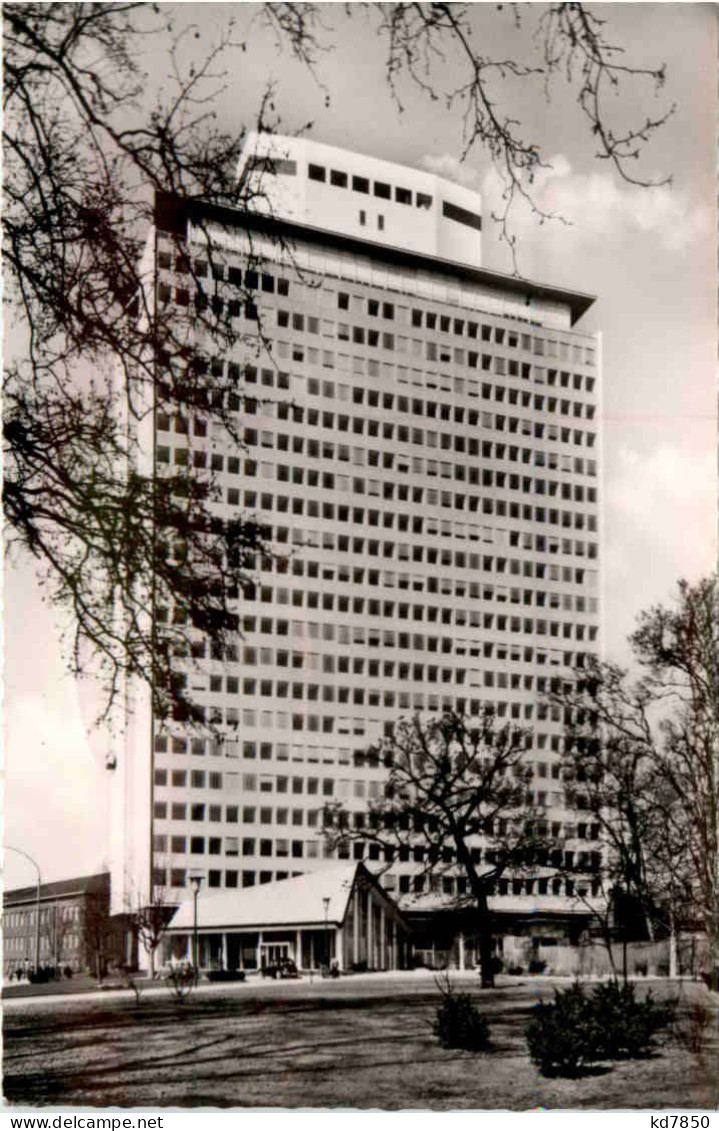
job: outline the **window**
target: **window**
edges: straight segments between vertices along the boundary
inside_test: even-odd
[[[395,187],[395,198],[396,202],[406,205],[412,205],[412,191],[401,187]]]
[[[308,178],[315,181],[321,182],[325,182],[326,178],[326,171],[325,167],[310,163],[308,166]]]
[[[348,176],[344,172],[332,169],[330,172],[330,184],[337,187],[348,188]]]
[[[355,191],[367,194],[369,193],[369,182],[368,178],[357,176],[353,176],[352,181],[352,189]]]
[[[482,225],[481,216],[451,203],[443,200],[442,209],[443,216],[476,230],[481,230]]]
[[[391,200],[391,188],[388,183],[374,181],[374,195],[382,199]]]
[[[432,208],[432,196],[421,192],[417,192],[416,197],[416,206],[425,210]]]

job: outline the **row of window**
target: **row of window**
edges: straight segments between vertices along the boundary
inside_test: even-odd
[[[188,772],[176,770],[171,772],[169,782],[173,787],[186,788],[188,785],[193,788],[208,788],[216,790],[223,790],[223,774],[219,772],[191,771],[188,778]],[[166,770],[156,769],[154,773],[154,782],[156,786],[163,786],[168,784],[168,774]]]
[[[433,341],[422,341],[355,326],[352,333],[352,343],[409,355],[433,363],[439,363],[493,373],[499,376],[519,377],[552,386],[561,378],[560,372],[502,356],[456,347],[445,347]],[[370,376],[380,377],[380,362],[340,353],[338,357],[334,350],[311,347],[297,341],[291,342],[279,340],[275,343],[277,359],[324,366],[328,369],[352,370],[356,374],[366,373]],[[252,300],[224,300],[216,296],[210,299],[198,290],[193,298],[197,312],[211,311],[219,319],[225,312],[230,319],[243,317],[255,323],[261,319],[259,309]],[[179,307],[188,309],[192,301],[191,291],[182,287],[173,288],[161,282],[158,289],[159,300],[164,303],[174,302]],[[437,388],[436,375],[427,374],[424,382],[418,370],[415,383],[426,384],[428,388]],[[340,341],[350,341],[350,326],[340,324],[337,335]],[[393,367],[383,363],[382,370],[385,376],[394,377]],[[470,382],[466,394],[477,396],[476,383]],[[455,391],[460,395],[465,395],[465,389],[456,387],[463,379],[455,378]],[[586,377],[587,392],[593,391],[594,378]],[[396,377],[402,383],[402,366],[398,365]],[[286,324],[286,313],[281,312],[282,324]],[[408,383],[408,375],[405,368],[404,383]],[[305,318],[297,315],[298,323]]]
[[[324,497],[328,491],[400,501],[436,508],[464,510],[474,513],[493,514],[531,521],[546,521],[541,516],[513,511],[521,504],[502,498],[456,494],[433,487],[426,487],[385,479],[368,479],[295,465],[269,463],[263,464],[262,480],[321,488]],[[597,488],[578,484],[461,464],[412,457],[412,471],[496,490],[553,498],[590,505],[597,504]],[[227,504],[288,513],[291,508],[287,496],[274,498],[270,493],[258,494],[256,488],[242,492],[236,487],[226,487],[225,496]],[[188,467],[191,453],[195,469],[224,470],[223,455],[202,450],[174,448],[174,466]],[[422,517],[413,512],[411,525],[409,515],[383,511],[383,527],[393,529],[395,516],[399,531],[412,529],[420,535],[423,531],[423,524],[435,521],[432,516]],[[568,527],[584,528],[584,516],[574,512],[550,512],[549,522]],[[332,520],[337,512],[338,521],[349,521],[348,514],[342,519],[343,505],[326,502],[322,506],[322,517]],[[173,449],[159,444],[156,449],[157,464],[169,465]],[[320,518],[320,502],[315,499],[306,499],[306,514]],[[305,495],[292,498],[292,514],[305,514]],[[240,474],[238,458],[227,458],[227,474]],[[252,446],[271,434],[246,432]],[[466,536],[482,541],[481,528],[470,526]],[[246,460],[244,469],[249,478],[255,478],[256,467]],[[596,531],[596,517],[589,516],[587,529]],[[308,441],[308,457],[320,449]],[[575,514],[574,523],[569,516]]]
[[[333,349],[310,346],[298,341],[291,342],[279,339],[275,343],[274,348],[278,362],[288,361],[318,366],[331,370],[335,369],[358,376],[381,377],[386,381],[397,381],[401,384],[410,384],[410,372],[407,367],[397,363],[337,352]],[[397,351],[411,355],[414,359],[441,362],[468,369],[503,376],[513,376],[542,385],[546,385],[547,370],[538,371],[538,367],[491,354],[454,348],[451,355],[438,353],[434,343],[425,343],[423,351],[415,350],[412,339],[397,339],[398,344],[407,340],[413,349]],[[469,378],[411,368],[411,384],[434,390],[439,388],[457,395],[478,397],[478,383]],[[370,345],[394,351],[394,335],[384,335],[381,343],[378,332],[369,331]],[[549,370],[555,375],[552,384],[556,385],[557,371]],[[388,339],[388,344],[383,346],[384,339]]]
[[[332,789],[326,784],[334,779],[323,779],[295,774],[282,773],[273,775],[260,775],[260,791],[315,796],[319,794],[321,784],[323,789]],[[205,754],[209,740],[200,737],[177,734],[157,733],[153,744],[155,753],[162,754],[201,756]],[[244,740],[241,744],[242,760],[268,760],[288,761],[290,748],[288,744]],[[560,780],[562,767],[560,763],[533,762],[526,761],[524,765],[530,776],[542,780]],[[198,803],[191,806],[190,820],[204,820],[206,811],[213,822],[223,820],[221,806]],[[376,767],[382,762],[376,752],[359,749],[352,752],[352,763],[355,768]],[[352,785],[355,797],[380,797],[381,782],[376,780],[369,782],[358,778]],[[303,760],[306,753],[312,762],[313,748],[294,747],[295,761]],[[237,821],[237,806],[228,806],[225,818],[228,822]],[[343,757],[346,764],[350,764],[350,750],[339,750],[335,752]],[[349,796],[350,779],[341,779],[341,786],[348,792],[339,796]],[[319,761],[320,748],[314,748],[314,761]],[[243,820],[255,819],[245,813]],[[212,747],[223,743],[212,740]],[[185,807],[180,805],[183,820]],[[335,753],[334,748],[328,748],[330,753]],[[165,816],[164,812],[155,815]]]
[[[55,905],[47,907],[40,908],[40,924],[54,924],[58,922],[79,922],[81,915],[81,908],[76,905]],[[13,928],[25,928],[35,924],[35,913],[34,909],[3,912],[3,929]]]
[[[331,550],[341,553],[351,553],[356,556],[365,555],[391,560],[419,563],[425,562],[431,565],[452,563],[452,551],[439,550],[431,545],[389,542],[348,536],[331,532],[293,528],[291,542],[296,547]],[[510,539],[516,534],[518,541],[510,543],[531,552],[570,555],[596,560],[598,548],[596,543],[550,535],[546,536],[525,531],[520,544],[519,538],[520,532],[510,532]],[[456,568],[462,569],[473,568],[472,558],[478,559],[479,555],[465,554],[458,551],[453,555]],[[275,531],[275,541],[279,544],[285,544],[290,541],[288,528],[278,527]],[[444,518],[439,526],[443,536],[452,537],[454,524]],[[507,558],[496,558],[496,572],[505,573],[507,566]],[[521,574],[521,562],[515,559],[509,559],[514,564],[510,571],[516,575]],[[454,535],[459,538],[466,538],[466,529]],[[485,558],[482,568],[492,569]]]
[[[541,608],[560,609],[566,612],[595,616],[598,611],[598,598],[575,594],[501,586],[486,583],[457,581],[445,578],[402,575],[398,589],[439,594],[461,600],[470,599]],[[249,583],[246,592],[247,599],[259,598],[262,603],[273,603],[300,608],[334,610],[361,615],[379,615],[409,619],[409,603],[383,600],[380,610],[376,598],[330,593],[325,585],[323,593],[263,585],[258,589]],[[192,656],[197,659],[205,658],[204,643],[192,646]],[[334,581],[336,570],[331,567],[322,571],[324,581]],[[437,651],[438,638],[429,636],[427,640],[427,651]],[[279,652],[278,666],[288,666],[287,653]],[[168,623],[168,611],[163,606],[159,623]],[[244,649],[243,662],[249,664],[258,662],[249,658],[250,650]],[[180,561],[185,556],[178,547],[173,554]],[[393,589],[396,583],[394,577],[386,586]]]
[[[532,337],[531,351],[537,356],[557,357],[591,365],[595,364],[595,350],[593,345],[566,341],[553,336],[544,338],[535,334]],[[349,293],[341,289],[335,290],[327,276],[322,276],[321,285],[304,287],[305,296],[312,302],[349,310],[351,301],[353,311],[364,313],[368,301],[366,295]],[[263,267],[261,272],[249,253],[249,262],[244,271],[244,286],[249,290],[262,290],[266,293],[288,294],[288,282],[287,278],[276,278]],[[411,315],[412,324],[416,326],[424,324],[426,328],[448,332],[448,318],[442,311],[412,308]],[[243,271],[237,266],[224,263],[224,253],[218,250],[218,256],[210,266],[211,273],[217,281],[226,279],[234,285],[243,285]],[[500,343],[496,337],[495,342],[514,348],[528,349],[527,335],[519,342],[509,341],[509,334],[515,335],[514,327],[496,326],[497,313],[479,309],[480,314],[491,320],[484,332],[483,341],[491,341],[490,330],[506,332],[505,342]],[[179,255],[174,263],[177,273],[193,273],[200,279],[208,274],[207,261],[203,259],[192,261],[186,255]],[[168,246],[160,250],[157,264],[164,269],[172,269],[172,257]],[[504,320],[529,324],[537,328],[542,324],[535,319],[516,314],[504,316]],[[396,308],[402,322],[410,321],[410,307],[400,305]],[[410,295],[415,281],[413,276],[407,276],[405,287]],[[458,333],[452,319],[452,332]],[[433,273],[432,279],[436,284],[436,277]]]
[[[439,461],[435,458],[361,448],[282,433],[244,428],[244,443],[248,446],[306,455],[308,459],[325,459],[409,474],[447,478],[502,490],[534,492],[554,497],[561,488],[562,498],[571,498],[570,485],[560,480],[540,478],[534,486],[527,475],[519,479],[516,473],[463,462]],[[176,466],[190,466],[190,455],[195,468],[209,468],[213,471],[255,477],[303,483],[305,475],[308,485],[328,489],[349,490],[350,484],[337,472],[337,484],[330,478],[335,472],[323,471],[321,484],[318,469],[310,467],[299,470],[277,472],[274,462],[262,462],[258,468],[256,459],[225,455],[199,447],[175,447],[174,459]],[[596,475],[596,461],[565,455],[496,444],[446,433],[433,434],[434,439],[429,446],[437,448],[437,434],[441,451],[448,453],[482,455],[483,460],[494,459],[554,470],[572,471],[576,474]],[[419,493],[425,488],[384,477],[367,483],[355,476],[352,485],[358,494],[366,484],[368,493],[390,499],[394,497],[408,501],[412,490],[412,502],[438,505],[441,500]],[[158,445],[156,457],[158,463],[169,464],[172,450],[168,445]],[[418,429],[396,426],[396,438],[406,430],[418,445]],[[575,501],[584,501],[584,486],[574,483]],[[586,502],[597,502],[596,488],[587,489]],[[188,421],[180,417],[175,429],[182,435]],[[395,425],[384,428],[390,438],[395,438]],[[201,435],[205,422],[198,422]],[[162,417],[163,430],[168,418]]]
[[[472,687],[486,687],[544,694],[550,685],[561,681],[527,673],[503,670],[499,671],[474,668],[446,668],[414,662],[369,661],[356,656],[352,663],[352,672],[369,680],[421,683],[463,684],[468,676]],[[246,677],[241,680],[236,676],[211,674],[206,688],[212,693],[234,695],[241,691],[243,695],[284,698],[309,701],[344,702],[365,703],[364,693],[372,688],[350,687],[314,683],[294,682]],[[349,658],[344,656],[295,653],[298,668],[331,674],[349,672]],[[260,662],[263,669],[288,666],[288,653],[278,651],[276,660],[272,649],[260,649],[268,657]],[[238,726],[240,721],[237,709],[228,708],[227,722]],[[205,754],[205,739],[197,739],[198,747],[191,752],[198,755]],[[195,671],[193,686],[195,690],[205,690],[196,683],[202,676]],[[175,650],[175,656],[187,655],[185,648]],[[184,753],[184,749],[174,749],[173,753]],[[166,736],[161,736],[158,741],[167,742]],[[213,754],[221,754],[220,750],[209,750]],[[255,652],[250,647],[244,653]]]
[[[510,648],[505,642],[469,640],[458,637],[438,637],[421,634],[384,630],[384,640],[376,638],[376,630],[371,630],[370,646],[383,643],[387,647],[397,647],[406,651],[452,654],[519,664],[574,668],[583,666],[583,654],[558,649],[548,652],[543,649],[513,644]],[[228,664],[241,662],[251,665],[257,663],[310,671],[327,670],[348,673],[377,675],[380,661],[353,655],[351,659],[345,650],[335,655],[310,651],[303,647],[302,651],[275,650],[266,646],[245,645],[241,654],[238,645],[230,644],[224,648],[213,642],[208,650],[204,637],[198,637],[191,642],[191,654],[196,659],[208,658]],[[243,616],[241,626],[243,640],[258,632],[272,633],[272,619]],[[358,627],[350,631],[340,631],[340,644],[367,644],[365,630]],[[315,640],[326,639],[319,623],[308,622],[306,635],[303,630],[293,634]],[[558,675],[548,678],[540,674],[537,678],[537,691],[556,690]],[[336,639],[333,627],[327,639]],[[167,610],[163,610],[163,620],[167,620]]]
[[[288,389],[290,385],[289,374],[284,371],[224,361],[220,358],[212,358],[186,372],[174,376],[172,385],[160,385],[168,397],[178,401],[188,396],[193,404],[199,403],[202,397],[218,406],[223,403],[223,390],[216,382],[205,386],[201,383],[209,366],[212,377],[227,380],[232,388],[243,381],[245,385],[261,385],[266,388]],[[502,383],[493,384],[455,378],[453,382],[442,374],[443,389],[449,380],[446,391],[499,403],[520,404],[538,411],[582,415],[581,404],[565,400]],[[306,380],[309,394],[361,404],[366,402],[370,407],[380,407],[380,394],[375,387],[353,386],[325,378],[321,381],[311,377]],[[535,382],[546,386],[582,392],[583,382],[587,393],[592,394],[595,380],[569,371],[522,366],[521,376],[529,380],[534,372]],[[449,420],[453,409],[455,422],[463,423],[465,408],[433,399],[426,403],[420,399],[413,399],[411,409],[407,398],[399,394],[396,398],[396,409],[401,412],[412,412],[416,415]],[[381,408],[392,410],[395,406],[395,393],[383,392]],[[396,375],[400,384],[408,384],[408,369],[403,366],[396,366]],[[504,360],[483,354],[482,368],[489,369],[492,360],[498,363]],[[256,411],[251,398],[243,397],[242,402],[245,412]],[[395,367],[383,365],[384,376],[391,380],[395,375]],[[495,370],[500,374],[506,373],[504,365],[495,364]],[[437,389],[428,380],[437,374],[426,373],[429,388]],[[469,416],[467,421],[474,427],[479,421]],[[424,377],[421,370],[413,370],[418,379]],[[520,375],[510,367],[506,370],[511,375]],[[590,415],[590,405],[586,405],[586,416]],[[295,379],[304,379],[304,374],[297,374]],[[369,374],[379,376],[379,370]]]
[[[347,503],[321,502],[315,498],[276,496],[269,492],[245,491],[242,497],[239,488],[228,488],[226,494],[228,504],[236,506],[242,503],[246,509],[319,518],[327,522],[347,523],[370,528],[379,528],[428,537],[452,537],[456,539],[474,541],[492,541],[483,534],[487,528],[434,515],[427,516],[354,506]],[[493,498],[442,491],[427,491],[427,504],[436,507],[515,520],[597,533],[599,520],[596,515]],[[304,481],[304,469],[277,465],[278,481],[301,485]],[[278,543],[289,541],[289,528],[276,528],[275,539]],[[364,494],[364,481],[354,480],[352,485],[356,494]],[[464,468],[455,464],[455,472]]]
[[[580,641],[596,639],[597,631],[595,626],[523,616],[519,617],[463,607],[455,608],[404,602],[383,601],[326,592],[320,593],[282,590],[275,592],[271,586],[261,586],[256,593],[248,589],[243,601],[257,600],[266,604],[289,604],[289,593],[293,594],[292,607],[303,608],[389,619],[410,620],[417,624],[434,624],[481,627],[488,631],[519,633]],[[288,599],[282,600],[285,593]]]
[[[244,286],[246,290],[258,290],[270,294],[276,293],[285,297],[289,295],[289,280],[284,277],[276,278],[272,273],[260,272],[254,267],[243,269],[225,264],[218,258],[209,263],[206,259],[190,259],[187,255],[179,254],[174,257],[174,272],[183,275],[191,274],[198,279],[211,277],[216,281],[226,281],[238,287]],[[163,270],[173,270],[173,255],[167,250],[159,250],[157,258],[158,267]]]
[[[576,364],[594,365],[595,347],[522,332],[510,327],[452,316],[431,310],[396,306],[395,302],[338,291],[336,295],[337,308],[373,318],[378,317],[414,327],[493,344],[511,350],[520,350],[535,357],[552,358]],[[192,273],[197,279],[206,277],[209,272],[216,281],[227,279],[231,284],[271,294],[289,296],[289,281],[285,278],[275,279],[274,275],[250,268],[243,271],[235,266],[228,267],[216,260],[210,267],[205,259],[191,260],[179,255],[174,262],[177,274]],[[319,332],[319,321],[317,317],[299,312],[292,312],[292,327],[302,331],[306,317],[309,332]],[[158,261],[160,268],[171,269],[172,260],[169,252],[159,252]],[[323,321],[324,335],[334,336],[335,322]],[[288,325],[289,312],[285,309],[278,325]],[[592,391],[594,379],[587,377],[587,390]]]
[[[541,721],[552,719],[560,722],[561,716],[557,708],[549,708],[543,704],[509,702],[504,699],[494,700],[484,697],[482,700],[420,692],[370,690],[365,697],[368,707],[405,711],[437,711],[452,710],[477,717],[480,713],[482,706],[492,708],[498,718],[523,719],[525,723],[531,723],[535,716]],[[291,714],[285,711],[258,710],[247,708],[242,710],[242,724],[244,728],[274,729],[299,733],[305,731],[314,734],[364,736],[366,723],[364,719],[345,720],[341,717],[312,714]],[[220,725],[223,720],[223,708],[194,703],[193,707],[195,719]],[[181,711],[172,716],[178,721],[186,721],[186,715]],[[186,688],[186,677],[179,675],[178,680]],[[340,697],[339,701],[349,706],[349,699]],[[236,750],[231,756],[237,756]]]
[[[500,879],[495,885],[491,894],[495,896],[506,896],[537,895],[563,898],[590,894],[597,897],[600,890],[600,882],[595,879],[567,879],[540,877],[517,879]],[[387,890],[401,895],[431,891],[462,895],[467,894],[468,884],[467,877],[410,875],[398,875],[386,872],[381,879]],[[300,872],[243,870],[241,874],[236,870],[224,870],[224,888],[236,888],[240,885],[245,888],[298,876]],[[155,867],[153,877],[155,885],[161,887],[183,888],[188,885],[188,871],[183,868],[174,868]],[[223,871],[211,869],[207,873],[208,888],[222,888]]]
[[[595,348],[582,344],[521,332],[513,328],[491,323],[483,323],[431,310],[398,306],[399,322],[431,331],[491,343],[512,350],[520,350],[538,357],[548,357],[580,364],[594,365]],[[395,321],[395,303],[337,291],[337,309],[364,315]]]
[[[533,417],[524,418],[489,411],[469,410],[467,422],[470,426],[515,435],[532,436],[536,439],[578,446],[595,447],[596,432],[538,421]],[[311,427],[325,427],[330,430],[350,432],[354,435],[383,436],[388,439],[399,438],[399,433],[392,422],[376,419],[368,419],[341,414],[335,419],[334,413],[308,409],[303,411],[301,407],[283,402],[276,406],[278,420],[287,420],[291,417],[294,423],[304,423],[305,411],[307,416],[306,423]],[[412,428],[406,441],[422,446],[467,451],[469,442],[482,443],[475,435],[464,435],[455,431],[445,433],[425,432],[419,428]],[[391,430],[386,430],[385,425],[391,425]],[[495,454],[495,458],[506,458]],[[422,403],[413,401],[413,405]]]
[[[260,760],[283,762],[295,763],[352,765],[356,768],[375,768],[381,763],[376,752],[363,746],[353,749],[336,745],[324,747],[292,743],[260,741],[251,742],[243,741],[242,748],[243,757],[252,758],[259,752]],[[189,737],[176,731],[171,735],[161,732],[155,737],[155,748],[158,753],[204,755],[208,749],[212,753],[219,753],[228,739],[210,741],[195,735]],[[556,733],[550,734],[540,731],[532,735],[533,746],[539,751],[550,750],[558,756],[564,748],[564,736]],[[527,763],[540,779],[545,778],[551,773],[551,778],[556,781],[560,775],[560,763]],[[223,820],[221,806],[212,803],[206,808],[211,821]],[[227,806],[225,818],[228,822],[237,821],[237,806]],[[320,786],[308,783],[318,779],[307,779],[307,792],[317,793]],[[173,808],[180,807],[183,813],[177,813],[177,819],[185,819],[185,804],[177,803]],[[384,734],[391,735],[393,723],[384,723]],[[233,721],[237,722],[237,710],[228,708],[233,714]],[[376,729],[381,729],[379,720],[371,720]],[[350,729],[347,722],[342,729]]]
[[[307,381],[307,392],[311,395],[320,395],[329,400],[336,399],[347,401],[351,398],[354,404],[363,404],[391,411],[395,409],[400,412],[446,420],[454,419],[456,423],[466,423],[475,428],[480,423],[477,411],[434,399],[426,402],[418,398],[409,399],[405,396],[384,392],[380,398],[379,390],[373,387],[351,386],[338,383],[330,380],[309,377]],[[532,408],[535,412],[560,413],[580,417],[594,418],[594,405],[571,401],[511,386],[481,382],[470,395],[481,395],[481,399],[504,403],[505,397],[509,404]],[[569,389],[570,372],[561,371],[559,388]],[[574,374],[574,388],[581,391],[582,375]],[[467,393],[469,386],[465,383],[455,390],[459,396]],[[555,376],[557,371],[549,370]]]
[[[322,337],[378,349],[406,354],[429,361],[492,370],[498,375],[520,377],[531,380],[533,364],[507,356],[451,345],[435,339],[420,339],[369,326],[339,322],[279,307],[276,313],[277,328],[315,335],[322,333]],[[591,395],[595,387],[595,377],[566,371],[551,367],[545,370],[542,365],[542,371],[547,373],[544,382],[551,387],[570,388],[570,379],[572,386],[577,392],[583,388]],[[505,331],[497,326],[492,337],[492,327],[472,322],[467,322],[467,337],[496,345],[505,345]],[[545,357],[544,340],[521,334],[522,349],[536,357]],[[384,317],[393,320],[393,304],[382,303]],[[521,336],[509,333],[506,345],[517,347]],[[464,320],[454,319],[455,334],[463,334]],[[584,351],[582,347],[576,347],[576,363],[581,364]],[[551,356],[560,358],[554,341]],[[369,307],[380,307],[377,301],[369,300]],[[439,320],[450,323],[449,317]],[[563,360],[570,360],[568,354]]]
[[[336,642],[341,645],[395,648],[417,651],[436,651],[435,642],[441,639],[416,632],[412,633],[361,625],[351,627],[327,622],[296,621],[244,615],[241,620],[241,630],[244,637],[257,633],[268,636],[289,637],[291,624],[293,638],[313,641]],[[565,666],[582,666],[583,653],[554,649],[550,652],[541,647],[513,643],[510,648],[505,642],[485,641],[480,653],[478,642],[469,642],[469,655],[508,660],[541,666],[550,663],[557,667],[564,656]],[[187,624],[187,611],[176,606],[172,618],[174,624]],[[454,651],[459,655],[467,655],[467,643],[461,640],[455,642]],[[444,637],[442,641],[442,653],[449,654],[452,650],[452,639]],[[168,610],[162,608],[160,621],[168,620]],[[306,668],[313,663],[311,653],[307,654]],[[224,659],[213,654],[212,659]]]

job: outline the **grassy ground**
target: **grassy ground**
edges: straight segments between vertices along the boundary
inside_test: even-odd
[[[167,994],[134,1000],[24,1001],[5,1005],[4,1093],[8,1102],[20,1105],[154,1107],[166,1106],[465,1109],[577,1108],[582,1109],[715,1109],[718,1100],[716,1074],[718,1039],[715,1014],[701,1053],[692,1053],[672,1040],[648,1060],[615,1064],[610,1070],[576,1080],[544,1080],[529,1062],[522,1032],[529,1010],[539,996],[551,996],[551,984],[540,979],[478,994],[492,1026],[493,1050],[480,1055],[440,1049],[430,1029],[438,994],[430,979],[394,982],[378,978],[327,983],[235,987],[212,993],[199,991],[180,1004]],[[693,1002],[710,1003],[704,987],[690,985],[682,990],[683,1009]],[[678,992],[661,984],[652,988],[659,995]]]
[[[19,998],[35,997],[39,996],[74,995],[82,993],[94,993],[98,991],[98,980],[88,975],[79,974],[70,979],[63,978],[45,983],[33,984],[26,982],[11,982],[2,986],[2,996],[3,1002]]]

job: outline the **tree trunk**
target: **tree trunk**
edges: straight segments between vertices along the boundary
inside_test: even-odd
[[[672,909],[670,912],[669,955],[669,975],[670,979],[675,979],[678,975],[678,941],[674,914]]]
[[[628,979],[628,941],[625,933],[622,939],[622,964],[623,980],[626,986]]]
[[[492,988],[494,984],[493,953],[493,940],[492,921],[486,894],[484,893],[477,896],[478,939],[479,943],[481,974],[481,988]]]

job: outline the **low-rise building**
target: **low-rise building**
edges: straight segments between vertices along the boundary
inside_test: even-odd
[[[104,872],[40,885],[39,893],[36,885],[5,891],[3,899],[3,977],[7,978],[25,975],[36,966],[37,918],[39,911],[39,967],[68,968],[76,973],[89,968],[96,969],[98,953],[112,949],[105,937],[112,935],[109,918],[110,896],[110,874]]]
[[[407,926],[393,899],[361,863],[336,865],[322,870],[236,892],[200,893],[195,921],[195,899],[182,901],[163,940],[161,960],[166,963],[178,959],[193,960],[195,928],[197,933],[199,967],[204,970],[262,970],[290,960],[299,970],[335,966],[342,971],[403,969],[408,965],[411,951]]]

